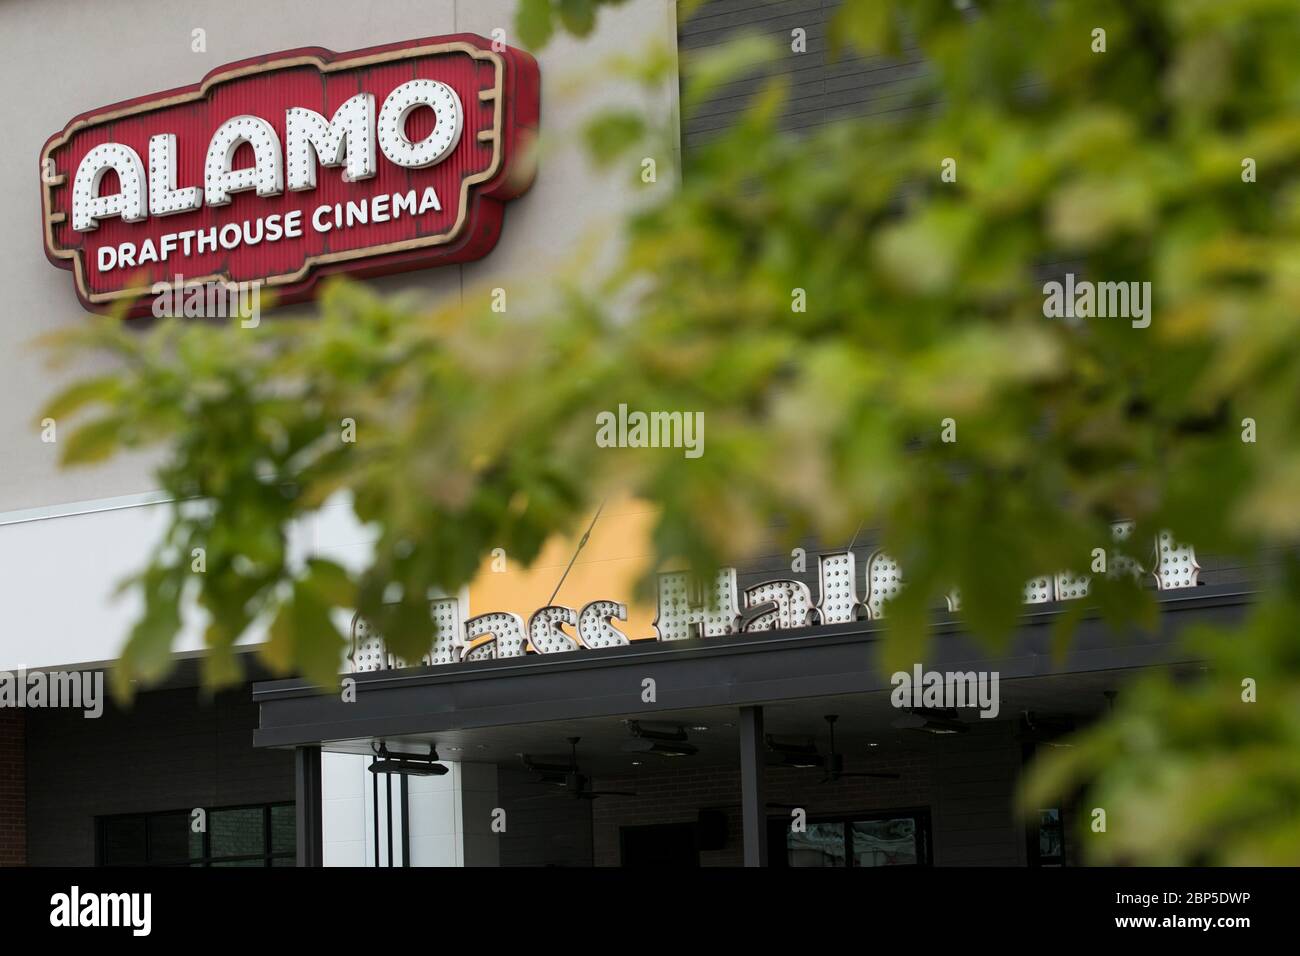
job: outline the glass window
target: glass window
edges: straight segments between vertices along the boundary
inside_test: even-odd
[[[784,857],[774,853],[770,862],[776,866],[805,867],[884,866],[913,866],[930,864],[928,810],[898,811],[883,814],[855,814],[846,818],[816,819],[809,821],[804,832],[793,832],[785,819],[770,820],[769,842],[778,847],[784,842],[786,850]]]
[[[271,825],[272,853],[287,853],[292,855],[296,853],[296,809],[294,804],[284,804],[270,807]]]
[[[149,862],[154,864],[185,863],[194,857],[202,855],[201,833],[195,833],[196,843],[191,842],[191,825],[190,815],[182,811],[152,815],[147,818],[149,841]]]
[[[291,803],[257,806],[207,809],[206,813],[207,829],[194,830],[192,810],[178,810],[155,813],[102,817],[97,820],[98,862],[102,865],[125,866],[291,866],[295,864],[296,842],[295,806]]]
[[[214,810],[209,815],[210,857],[219,858],[250,856],[263,856],[266,852],[266,825],[264,808],[255,807],[227,810]]]
[[[1034,862],[1040,866],[1064,866],[1064,826],[1060,809],[1058,808],[1039,810],[1037,858]]]
[[[139,865],[147,862],[148,839],[146,819],[138,817],[114,818],[103,821],[100,836],[102,857],[104,865]]]
[[[917,822],[913,816],[895,818],[854,821],[851,825],[853,866],[873,866],[916,865],[922,862],[920,857],[921,847],[918,841]]]
[[[805,833],[788,833],[787,844],[788,861],[791,867],[841,867],[847,865],[847,849],[845,843],[845,827],[843,823],[813,823],[808,825]]]

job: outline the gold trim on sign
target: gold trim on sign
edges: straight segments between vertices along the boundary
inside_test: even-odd
[[[491,61],[495,68],[495,83],[489,90],[479,90],[480,101],[494,100],[492,129],[479,131],[479,142],[488,142],[482,135],[488,133],[494,143],[492,159],[487,169],[462,180],[456,221],[449,230],[438,234],[358,249],[309,256],[296,271],[255,280],[272,287],[299,282],[316,266],[446,244],[456,238],[464,227],[470,188],[495,176],[501,164],[502,93],[504,78],[504,60],[498,53],[460,41],[412,47],[343,60],[325,61],[316,56],[299,56],[229,70],[204,80],[197,90],[143,103],[78,120],[68,126],[59,137],[49,142],[42,153],[42,165],[49,160],[54,149],[66,145],[75,131],[130,116],[204,99],[210,89],[222,83],[247,76],[305,65],[315,65],[320,72],[327,73],[397,60],[416,58],[451,52],[464,52],[474,59]],[[86,285],[84,271],[84,250],[59,248],[54,241],[53,226],[66,218],[66,214],[53,211],[52,182],[46,182],[43,190],[46,247],[56,258],[72,260],[77,290],[87,302],[98,304],[142,296],[150,291],[150,286],[132,287],[105,293],[91,293]],[[186,280],[187,285],[211,282],[230,282],[229,274],[223,272]],[[60,174],[60,182],[66,180],[66,174]]]

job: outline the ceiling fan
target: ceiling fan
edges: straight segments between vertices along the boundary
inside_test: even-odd
[[[539,796],[548,797],[565,796],[581,800],[593,800],[602,796],[636,796],[636,792],[616,791],[597,791],[590,788],[591,779],[580,772],[577,760],[576,747],[581,737],[566,737],[571,749],[569,762],[565,764],[543,762],[534,760],[527,754],[520,754],[525,769],[538,774],[539,782],[552,785],[557,789]]]
[[[884,772],[848,772],[844,771],[843,755],[836,751],[834,734],[835,724],[838,719],[838,715],[832,714],[823,716],[828,724],[830,741],[825,767],[827,772],[820,783],[824,784],[837,782],[843,778],[861,778],[900,779],[900,774]]]
[[[896,773],[874,772],[848,772],[844,770],[843,755],[836,751],[834,732],[838,714],[824,715],[829,728],[829,752],[824,755],[818,751],[815,743],[801,744],[782,743],[769,735],[767,739],[768,748],[781,755],[783,765],[798,768],[822,767],[826,771],[819,784],[835,783],[844,778],[864,778],[899,779],[900,775]]]
[[[957,708],[938,708],[914,707],[891,722],[892,726],[899,729],[920,731],[934,735],[951,735],[968,733],[969,727],[961,718]]]
[[[1071,747],[1074,745],[1064,740],[1077,728],[1074,716],[1067,714],[1049,714],[1028,710],[1024,710],[1017,723],[1016,738],[1023,743],[1038,744],[1054,747]]]

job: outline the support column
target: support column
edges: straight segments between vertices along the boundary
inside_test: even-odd
[[[744,866],[749,867],[767,867],[768,861],[765,768],[765,751],[762,707],[741,707],[739,724],[740,736],[740,757]]]
[[[296,827],[297,853],[297,867],[323,867],[322,785],[321,750],[320,746],[300,746],[295,749]]]

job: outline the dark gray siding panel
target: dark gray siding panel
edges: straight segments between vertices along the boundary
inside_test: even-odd
[[[747,33],[773,37],[785,55],[762,76],[781,77],[788,83],[789,101],[782,125],[790,130],[811,128],[840,116],[888,115],[915,102],[917,83],[925,74],[925,66],[916,50],[905,50],[897,59],[832,56],[827,37],[828,26],[839,5],[838,0],[711,0],[679,24],[679,44],[684,56],[716,46]],[[764,77],[749,77],[721,87],[711,99],[684,120],[686,148],[706,142],[711,135],[733,123],[758,88]],[[806,53],[791,51],[792,33],[797,27],[806,31]]]
[[[33,865],[93,865],[95,856],[94,819],[102,815],[287,801],[294,800],[293,751],[254,749],[251,742],[258,715],[247,685],[204,702],[193,688],[142,693],[128,712],[107,705],[102,718],[85,720],[77,710],[32,710],[27,713],[29,863]]]

